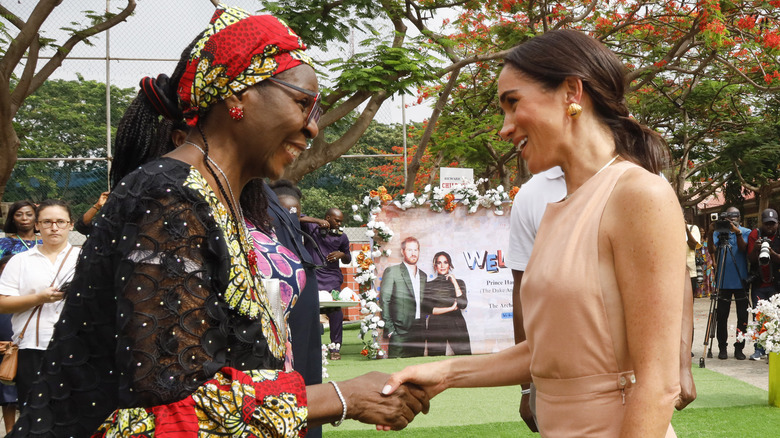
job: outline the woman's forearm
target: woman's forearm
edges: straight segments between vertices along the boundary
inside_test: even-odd
[[[670,384],[665,386],[659,382],[648,382],[644,386],[638,382],[630,397],[626,397],[626,409],[620,436],[621,438],[636,437],[664,437],[670,423],[674,409],[674,405],[679,392],[679,385]]]
[[[497,353],[473,356],[467,356],[460,358],[452,359],[447,377],[447,387],[489,387],[525,384],[531,382],[530,363],[530,352],[527,342],[523,342],[505,349]]]
[[[330,384],[324,384],[310,385],[306,387],[308,407],[308,424],[310,428],[337,421],[341,418],[343,408],[334,387]]]
[[[0,295],[0,313],[21,313],[46,302],[39,294],[29,294],[31,295],[17,296],[12,296]]]

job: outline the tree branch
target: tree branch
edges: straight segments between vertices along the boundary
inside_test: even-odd
[[[94,35],[98,34],[105,31],[126,20],[133,12],[136,6],[136,0],[127,0],[127,6],[117,14],[110,17],[104,21],[96,24],[88,28],[77,32],[72,36],[59,48],[55,54],[34,77],[30,86],[27,90],[23,90],[15,89],[12,98],[20,103],[42,85],[55,70],[61,65],[63,61],[70,53],[75,45]]]
[[[62,0],[40,0],[36,5],[29,17],[29,21],[25,23],[17,17],[12,21],[17,27],[21,25],[19,34],[11,41],[4,55],[0,61],[0,75],[3,79],[10,78],[14,70],[27,50],[30,46],[33,40],[37,39],[39,29],[54,9],[60,4]]]
[[[408,168],[408,172],[407,181],[405,181],[405,193],[414,193],[414,181],[420,166],[420,161],[425,152],[428,142],[432,135],[439,117],[457,81],[460,70],[456,69],[452,74],[447,84],[441,92],[430,118],[426,129],[421,138],[416,152]]]

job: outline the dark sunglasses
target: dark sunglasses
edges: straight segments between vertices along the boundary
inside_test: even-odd
[[[321,103],[321,94],[305,89],[284,81],[271,77],[267,78],[273,82],[290,88],[311,97],[314,97],[314,102],[311,108],[309,109],[306,120],[307,127],[312,120],[317,124],[322,114]]]

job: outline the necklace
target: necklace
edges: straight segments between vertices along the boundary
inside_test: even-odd
[[[600,173],[608,167],[615,162],[619,155],[616,155],[610,160],[601,168],[590,178],[592,178],[599,174]],[[569,194],[567,194],[563,199],[563,200],[567,200],[573,193]]]
[[[256,277],[259,271],[257,267],[257,257],[253,248],[249,247],[251,241],[249,238],[242,210],[235,196],[228,178],[226,174],[216,162],[198,145],[189,141],[185,141],[185,143],[194,146],[219,172],[226,183],[231,199],[229,200],[235,208],[231,208],[239,233],[242,239],[241,246],[244,253],[248,260],[251,274]]]
[[[20,241],[25,247],[28,251],[31,248],[22,237],[17,234],[17,237]],[[35,235],[33,235],[32,243],[32,247],[35,247],[37,244],[37,239],[35,239]]]

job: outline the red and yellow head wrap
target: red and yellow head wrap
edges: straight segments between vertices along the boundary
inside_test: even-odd
[[[304,63],[311,65],[311,58],[304,53],[305,46],[298,36],[285,24],[271,15],[251,15],[242,9],[230,7],[220,4],[199,41],[194,46],[184,73],[179,83],[178,91],[184,116],[190,126],[196,126],[199,115],[203,114],[211,105],[279,73]]]

